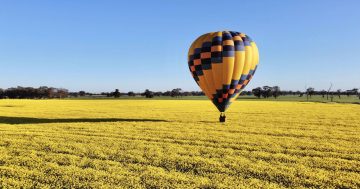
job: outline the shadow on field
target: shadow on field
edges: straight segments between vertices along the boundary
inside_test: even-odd
[[[85,122],[168,122],[167,120],[155,119],[142,119],[122,118],[60,118],[56,119],[40,118],[20,117],[12,117],[0,116],[0,123],[9,124],[29,124],[50,123],[64,123]]]

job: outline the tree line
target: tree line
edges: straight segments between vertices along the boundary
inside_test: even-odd
[[[11,99],[41,99],[64,98],[69,98],[90,96],[98,96],[119,98],[121,96],[127,96],[132,97],[139,96],[143,96],[147,98],[152,98],[156,96],[168,96],[172,97],[191,96],[202,96],[205,94],[200,91],[182,91],[182,89],[178,88],[168,91],[163,92],[159,91],[155,92],[147,89],[143,92],[138,92],[138,93],[131,91],[125,93],[121,92],[117,89],[113,92],[92,93],[84,91],[73,92],[69,92],[69,90],[63,88],[59,88],[43,86],[38,88],[17,86],[19,87],[13,87],[6,89],[0,88],[0,99],[8,98]]]
[[[37,88],[29,87],[23,87],[19,86],[6,89],[0,89],[0,99],[6,98],[17,99],[40,99],[63,98],[72,98],[90,96],[88,97],[96,96],[118,98],[122,96],[126,96],[130,97],[141,96],[148,98],[158,97],[163,96],[173,97],[178,98],[184,96],[204,96],[204,93],[200,91],[184,91],[180,88],[177,88],[163,92],[159,91],[152,91],[147,89],[143,92],[135,92],[131,91],[127,92],[122,92],[118,89],[116,89],[112,92],[92,93],[84,91],[73,92],[69,92],[69,90],[62,88],[57,88],[53,87],[43,86]],[[244,91],[240,94],[243,96],[249,96],[253,95],[258,98],[271,98],[269,97],[277,98],[282,95],[296,95],[300,97],[305,95],[308,99],[315,95],[320,95],[324,98],[330,99],[332,101],[334,97],[340,98],[345,95],[350,96],[356,95],[360,98],[359,89],[356,88],[348,90],[340,90],[332,91],[331,89],[332,85],[328,90],[318,90],[318,91],[311,87],[307,88],[303,91],[280,90],[280,86],[264,86],[262,87],[257,87],[249,91]]]
[[[306,91],[297,91],[285,90],[281,91],[279,86],[275,86],[271,87],[272,86],[267,86],[259,87],[255,88],[251,91],[253,95],[259,98],[263,97],[264,98],[274,97],[275,98],[279,97],[281,95],[299,95],[297,96],[302,97],[305,95],[308,99],[312,97],[314,95],[319,95],[323,97],[321,98],[327,98],[327,100],[331,100],[332,101],[334,97],[342,98],[340,97],[343,96],[357,96],[360,100],[360,96],[359,89],[355,88],[347,90],[342,91],[344,90],[339,89],[335,91],[331,90],[332,86],[332,84],[328,90],[316,90],[312,87],[309,87],[304,90]]]
[[[56,88],[52,87],[42,86],[38,88],[29,87],[25,87],[17,86],[19,87],[14,87],[6,89],[1,89],[0,87],[0,99],[6,98],[17,99],[35,99],[56,98],[64,98],[68,97],[69,93],[70,92],[66,89],[62,88]]]
[[[147,98],[150,98],[164,96],[174,97],[191,96],[204,96],[204,93],[200,91],[184,91],[180,88],[176,88],[169,91],[164,91],[166,92],[158,91],[152,91],[148,89],[147,89],[143,92],[136,93],[132,91],[130,91],[126,93],[121,93],[117,88],[114,92],[110,93],[101,93],[101,95],[105,95],[108,97],[113,97],[118,98],[121,96],[127,96],[131,97],[138,96],[143,96]]]

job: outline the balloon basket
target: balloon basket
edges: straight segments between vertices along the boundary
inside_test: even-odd
[[[225,122],[226,118],[224,111],[223,113],[222,111],[219,118],[219,122]]]

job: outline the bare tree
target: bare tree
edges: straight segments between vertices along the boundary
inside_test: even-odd
[[[331,83],[330,82],[330,87],[328,88],[327,95],[327,101],[329,98],[329,93],[332,88],[333,84]]]

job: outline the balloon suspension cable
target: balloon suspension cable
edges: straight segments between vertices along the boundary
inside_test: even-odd
[[[219,121],[221,122],[225,122],[226,118],[225,112],[221,112],[220,114]]]

